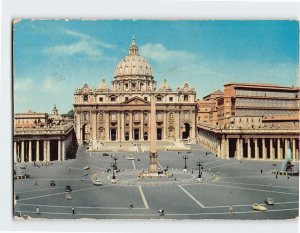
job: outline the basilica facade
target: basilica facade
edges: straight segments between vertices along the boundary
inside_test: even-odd
[[[111,88],[102,80],[98,88],[92,88],[85,84],[80,88],[76,89],[74,95],[74,119],[76,136],[79,144],[95,144],[105,142],[150,141],[150,102],[152,96],[155,101],[156,105],[156,124],[157,140],[163,140],[177,142],[195,142],[196,122],[196,106],[197,106],[195,89],[187,83],[173,91],[166,80],[157,88],[152,69],[150,65],[145,58],[139,55],[139,50],[133,37],[128,54],[116,66]]]

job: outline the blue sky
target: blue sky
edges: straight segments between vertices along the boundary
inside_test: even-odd
[[[152,67],[155,79],[159,87],[165,78],[173,89],[188,82],[195,87],[199,99],[217,89],[223,90],[223,84],[230,82],[245,82],[268,83],[289,86],[298,85],[298,22],[294,21],[172,21],[114,20],[110,21],[94,20],[22,20],[14,24],[13,46],[14,60],[14,112],[25,112],[29,110],[40,112],[50,112],[55,103],[62,114],[73,108],[73,91],[86,83],[91,87],[97,87],[103,78],[110,86],[117,63],[127,54],[133,34],[135,36],[140,54],[146,58]]]

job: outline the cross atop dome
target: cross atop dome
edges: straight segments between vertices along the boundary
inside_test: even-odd
[[[135,55],[139,55],[138,52],[138,48],[135,42],[135,38],[134,34],[132,40],[129,50],[129,56]]]

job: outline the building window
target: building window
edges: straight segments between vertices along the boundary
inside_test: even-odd
[[[162,99],[161,97],[157,97],[157,101],[159,102],[163,100]]]
[[[116,98],[115,97],[111,97],[111,102],[115,102],[116,100]]]
[[[127,97],[125,97],[125,101],[128,101],[129,98]]]
[[[148,98],[146,97],[143,98],[145,99],[143,100],[148,101]]]
[[[172,102],[173,101],[173,97],[169,97],[169,101]]]
[[[125,88],[128,89],[128,83],[125,83]]]
[[[84,95],[83,98],[84,101],[88,101],[88,95]]]
[[[188,101],[188,95],[184,95],[184,101]]]
[[[99,100],[101,102],[103,102],[103,97],[100,97]]]

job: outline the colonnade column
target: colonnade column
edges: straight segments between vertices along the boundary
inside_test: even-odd
[[[59,138],[58,143],[58,161],[61,161],[62,160],[61,155],[61,141]]]
[[[273,140],[271,137],[270,142],[270,159],[273,160],[274,158],[274,149],[273,144]]]
[[[244,155],[244,151],[243,147],[244,149],[243,142],[243,138],[241,138],[240,141],[240,152],[239,159],[243,159]]]
[[[254,145],[255,149],[254,147],[255,151],[255,159],[258,159],[259,158],[258,151],[259,153],[258,148],[258,141],[256,137],[254,140]]]
[[[129,112],[129,140],[132,140],[133,139],[132,134],[133,133],[132,130],[133,132],[132,123],[133,125],[132,121],[133,123],[132,118],[132,112]]]
[[[296,144],[295,139],[291,139],[292,143],[292,159],[295,160],[296,160]]]
[[[251,141],[250,140],[252,139],[248,138],[247,141],[247,158],[250,159],[251,159]]]
[[[285,160],[287,158],[288,152],[288,139],[284,139],[284,150]]]
[[[266,139],[262,138],[262,152],[263,158],[264,160],[267,158],[266,151],[265,140]]]
[[[14,153],[13,151],[14,155],[13,153],[14,162],[17,163],[18,162],[17,159],[17,142],[14,142]]]
[[[229,139],[227,138],[225,142],[225,153],[226,159],[229,159]]]
[[[45,139],[43,142],[44,145],[42,146],[44,146],[43,151],[43,161],[46,162],[47,158],[47,143]]]
[[[281,160],[282,158],[281,147],[280,143],[280,139],[278,137],[277,142],[277,159]]]
[[[140,120],[141,127],[139,128],[141,129],[140,136],[140,140],[143,141],[144,139],[143,134],[144,136],[144,120],[143,111],[141,111],[140,116],[141,117]]]
[[[62,141],[62,161],[65,161],[65,156],[66,158],[65,153],[65,143],[66,142]]]
[[[39,151],[39,140],[36,140],[36,161],[39,161],[40,160]]]
[[[50,140],[48,140],[47,143],[47,162],[50,162]]]
[[[29,157],[28,162],[32,162],[32,143],[30,139],[29,144]]]
[[[24,159],[24,151],[25,147],[24,142],[23,140],[21,143],[21,162],[22,162],[26,161]]]

